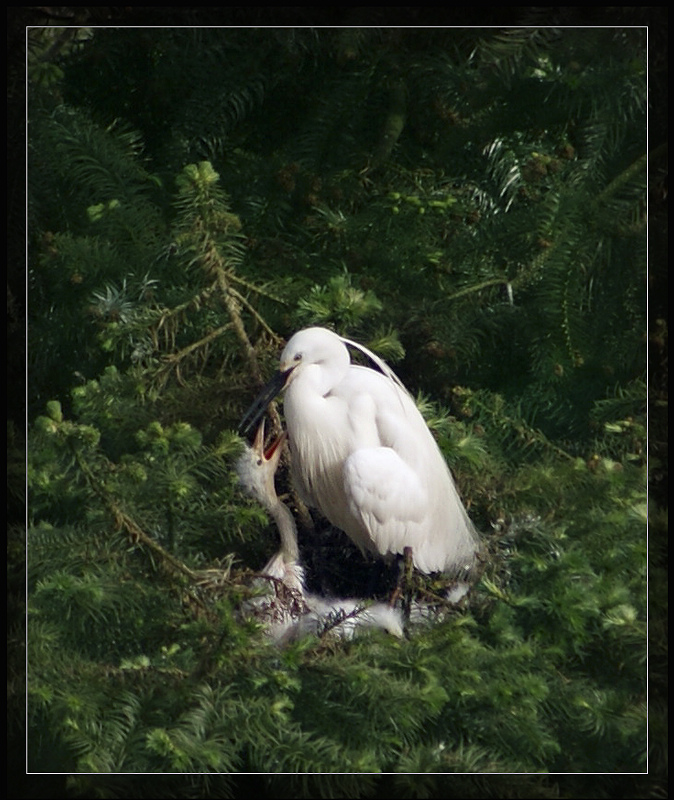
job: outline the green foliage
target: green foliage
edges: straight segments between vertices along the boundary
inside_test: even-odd
[[[459,773],[489,773],[495,796],[553,796],[557,787],[538,773],[626,773],[646,770],[645,241],[645,47],[643,31],[611,29],[490,30],[96,29],[55,51],[39,31],[31,33],[29,179],[29,326],[28,735],[32,769],[50,771],[54,752],[75,796],[129,796],[124,784],[83,773],[177,773],[165,796],[231,796],[231,773],[289,774],[277,790],[286,796],[442,796],[450,772],[458,796],[481,796],[481,784]],[[250,397],[271,371],[283,338],[304,325],[324,325],[367,344],[391,362],[418,399],[485,540],[483,576],[460,606],[410,625],[409,639],[390,641],[380,631],[349,642],[314,637],[277,650],[239,609],[251,592],[250,570],[260,569],[277,544],[267,516],[239,493],[231,468],[241,445],[233,430]],[[503,787],[494,773],[536,774]],[[322,542],[336,568],[346,548]]]

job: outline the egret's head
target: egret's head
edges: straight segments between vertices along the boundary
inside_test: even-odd
[[[364,610],[361,615],[363,625],[367,627],[384,629],[389,634],[398,638],[404,638],[404,631],[402,615],[400,611],[384,603],[376,603]]]
[[[325,364],[348,358],[348,352],[339,335],[327,329],[318,327],[311,327],[300,331],[293,335],[282,352],[280,359],[280,371],[284,373],[308,364]]]
[[[252,446],[246,446],[236,465],[236,469],[242,488],[268,508],[276,501],[276,493],[274,485],[274,478],[279,462],[282,450],[282,446],[286,436],[284,432],[266,448],[264,444],[264,420],[257,430]]]
[[[269,404],[278,394],[301,375],[310,375],[315,388],[322,393],[326,393],[337,383],[349,366],[350,360],[348,351],[341,337],[335,333],[323,328],[314,327],[301,330],[292,336],[281,354],[279,370],[262,390],[245,415],[239,427],[240,436],[248,436],[255,428],[263,417]]]
[[[341,337],[328,329],[314,327],[304,329],[293,335],[281,354],[279,372],[285,376],[284,388],[301,375],[311,374],[311,379],[318,392],[325,393],[342,378],[350,363],[349,353]]]

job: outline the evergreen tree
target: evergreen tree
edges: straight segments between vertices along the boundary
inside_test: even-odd
[[[527,29],[67,29],[29,32],[29,312],[28,746],[30,771],[67,773],[69,796],[128,796],[127,773],[150,773],[133,784],[138,796],[233,796],[238,772],[267,774],[257,788],[269,796],[444,797],[449,779],[457,796],[552,796],[559,788],[545,773],[641,773],[646,771],[646,105],[646,30],[637,28]],[[459,608],[435,608],[434,622],[411,624],[407,640],[389,640],[379,631],[345,643],[327,634],[275,649],[239,610],[278,536],[271,523],[237,488],[232,467],[242,445],[233,430],[252,395],[274,367],[282,341],[301,326],[320,324],[362,341],[389,361],[417,397],[485,541],[483,575]],[[358,597],[371,569],[338,533],[321,521],[301,538],[303,557],[318,587]],[[638,780],[591,787],[593,797],[631,796],[646,791]],[[415,578],[409,591],[424,602],[443,593],[442,580]],[[567,796],[591,796],[580,776],[565,783]],[[650,506],[651,528],[664,525],[664,515]],[[667,754],[653,747],[650,768]],[[651,724],[661,724],[662,712],[651,707]],[[507,780],[492,773],[532,773]],[[663,157],[657,142],[650,163]]]

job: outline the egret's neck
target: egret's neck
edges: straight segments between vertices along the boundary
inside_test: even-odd
[[[279,531],[281,542],[281,550],[286,563],[299,560],[299,552],[297,536],[297,530],[293,516],[289,508],[277,498],[276,502],[271,510]]]
[[[328,360],[303,366],[297,376],[291,383],[290,387],[307,399],[311,397],[324,397],[343,380],[348,371],[350,364],[350,359],[347,350],[343,347],[343,351],[339,350]]]

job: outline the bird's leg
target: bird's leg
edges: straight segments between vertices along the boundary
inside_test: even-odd
[[[398,557],[396,565],[398,570],[398,576],[395,589],[393,591],[389,600],[389,606],[394,608],[402,592],[402,586],[404,578],[404,562]]]
[[[412,547],[408,546],[404,548],[404,554],[403,559],[404,563],[403,604],[403,617],[405,624],[408,624],[410,619],[412,593],[413,575],[414,565],[413,560]]]
[[[405,622],[409,622],[411,603],[411,590],[413,571],[413,564],[412,547],[406,546],[403,552],[403,558],[398,563],[399,572],[398,581],[389,601],[389,605],[393,608],[402,595],[402,606]]]

